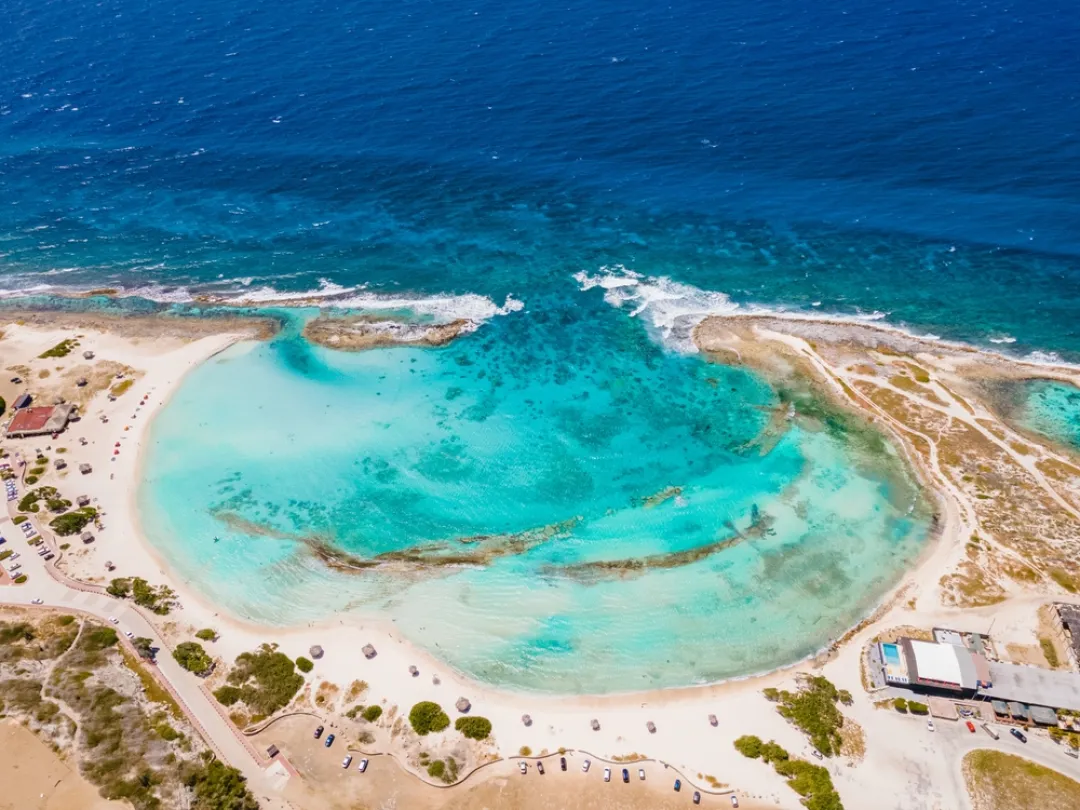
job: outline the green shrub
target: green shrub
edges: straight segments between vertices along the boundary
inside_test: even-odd
[[[224,685],[213,692],[214,697],[223,705],[228,706],[232,706],[240,700],[241,696],[241,690],[233,686]]]
[[[755,759],[761,756],[762,741],[759,737],[752,735],[743,735],[734,741],[734,746],[739,753],[749,758]]]
[[[531,747],[527,746],[522,746],[519,750],[519,754],[522,756],[527,757],[531,755],[532,751]]]
[[[153,661],[155,656],[152,639],[144,637],[135,637],[132,642],[133,646],[140,657],[146,660]]]
[[[92,522],[97,515],[97,509],[88,506],[77,509],[52,519],[48,525],[60,536],[69,536],[81,532],[86,526]]]
[[[131,580],[128,578],[114,578],[106,588],[106,592],[114,597],[123,599],[129,596],[131,591]]]
[[[843,724],[843,716],[836,705],[840,695],[835,686],[824,677],[814,676],[805,680],[797,692],[780,691],[778,712],[806,734],[814,747],[827,757],[839,752],[842,743],[839,731]]]
[[[28,578],[26,574],[20,574],[13,579],[14,584],[22,584],[26,582]]]
[[[212,667],[212,660],[201,645],[195,642],[181,642],[173,652],[173,657],[185,670],[196,673],[205,673]]]
[[[78,345],[76,339],[66,339],[39,355],[39,359],[60,358],[67,356],[72,351],[74,347]]]
[[[907,713],[908,709],[908,704],[906,700],[902,697],[898,697],[893,700],[893,706],[895,710],[901,713]]]
[[[45,466],[37,466],[29,470],[30,475],[35,476],[40,476],[45,474],[46,470]]]
[[[455,723],[455,729],[462,733],[466,738],[478,740],[483,740],[488,738],[492,730],[492,725],[489,719],[479,716],[472,716],[458,718]]]
[[[2,416],[6,410],[6,403],[3,397],[0,397],[0,416]]]
[[[927,715],[929,711],[928,705],[914,701],[908,701],[908,709],[912,714],[919,715]]]
[[[258,651],[243,653],[237,657],[234,669],[228,674],[228,683],[240,689],[243,702],[255,713],[269,716],[289,704],[304,683],[304,677],[296,672],[294,661],[270,644],[263,644]]]
[[[428,765],[427,769],[428,775],[434,778],[441,778],[445,773],[445,763],[441,760],[436,760]]]
[[[88,632],[83,634],[80,647],[90,652],[96,652],[114,646],[118,643],[118,636],[115,630],[110,627],[104,627],[98,626]]]
[[[62,543],[64,544],[60,544],[59,549],[62,550],[68,550],[70,547],[70,543]]]
[[[762,693],[765,698],[771,702],[778,702],[780,698],[780,693],[778,689],[771,687],[763,689]]]
[[[1058,668],[1060,661],[1056,649],[1051,639],[1044,637],[1039,638],[1041,648],[1048,665],[1053,669]]]
[[[204,767],[187,778],[186,785],[193,790],[195,797],[193,807],[199,810],[258,810],[259,806],[258,802],[245,786],[245,780],[237,769],[228,766],[214,758]]]
[[[312,661],[306,657],[300,656],[295,660],[296,666],[302,673],[308,673],[312,671],[314,665]]]
[[[206,628],[198,631],[195,635],[196,638],[205,641],[217,641],[218,635],[214,629]]]
[[[790,754],[782,747],[773,741],[762,745],[761,750],[761,758],[767,763],[776,763],[785,761],[790,759]]]
[[[6,560],[8,558],[12,556],[14,552],[10,549],[6,549],[0,552],[0,561]]]
[[[38,482],[39,479],[37,475],[32,474],[27,476],[25,480],[27,484],[32,485]]]
[[[380,718],[383,712],[382,707],[378,705],[371,705],[364,709],[361,715],[366,722],[375,722]]]
[[[429,701],[423,701],[414,705],[410,711],[409,718],[410,724],[415,732],[419,735],[424,736],[430,733],[443,731],[448,727],[450,722],[449,718],[437,703]]]
[[[28,519],[26,515],[20,515],[15,516],[12,520],[14,524],[18,525],[24,522]]]

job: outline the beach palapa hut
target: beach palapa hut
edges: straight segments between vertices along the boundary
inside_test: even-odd
[[[321,658],[323,656],[324,652],[323,648],[318,645],[314,645],[309,648],[309,654],[311,658],[316,660]]]
[[[416,677],[419,675],[419,669],[414,665],[410,665],[408,669],[411,676]]]
[[[653,734],[656,733],[656,726],[652,721],[648,721],[646,724],[648,731]]]
[[[591,720],[591,726],[592,730],[596,731],[600,731],[600,722],[595,718]]]
[[[94,536],[89,532],[83,532],[80,538],[83,543],[86,544],[92,543],[94,540]]]
[[[77,497],[77,503],[79,507],[85,507],[89,505],[91,501],[90,497],[85,495],[81,495]]]
[[[376,649],[371,644],[367,644],[361,649],[366,658],[370,660],[376,657],[377,653]]]
[[[708,714],[708,720],[711,726],[716,727],[718,726],[718,720],[715,714]]]
[[[525,726],[528,727],[532,725],[532,717],[528,714],[522,714],[522,721]]]
[[[468,713],[471,707],[471,703],[464,697],[460,697],[457,701],[455,705],[458,712],[463,713]]]
[[[83,463],[79,465],[79,472],[84,475],[88,474],[92,472],[92,466],[88,463]]]

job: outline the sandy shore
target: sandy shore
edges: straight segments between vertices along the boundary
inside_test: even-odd
[[[407,709],[418,700],[435,700],[449,710],[462,695],[472,703],[472,714],[490,718],[499,752],[507,757],[526,745],[536,753],[566,747],[609,758],[637,753],[667,762],[704,787],[706,774],[766,806],[798,808],[798,798],[769,767],[738,755],[731,743],[744,733],[777,740],[794,754],[808,753],[807,739],[779,716],[760,693],[765,686],[791,687],[796,672],[814,669],[855,695],[855,704],[844,712],[864,729],[867,753],[862,763],[833,763],[834,780],[848,808],[872,807],[883,793],[921,795],[925,801],[911,807],[956,807],[954,796],[935,794],[928,784],[948,784],[950,764],[932,756],[913,756],[925,745],[923,724],[875,708],[861,685],[859,659],[862,645],[885,627],[951,625],[985,632],[993,621],[994,635],[1005,642],[1033,644],[1037,609],[1048,597],[1033,593],[1015,595],[989,608],[969,609],[941,606],[939,578],[958,559],[973,528],[971,516],[955,493],[941,493],[940,537],[886,599],[878,613],[830,656],[757,677],[706,686],[600,697],[521,694],[482,685],[455,672],[395,634],[393,624],[346,618],[285,630],[249,625],[221,613],[169,570],[143,536],[135,505],[141,455],[152,418],[166,403],[187,372],[230,345],[254,336],[252,329],[183,335],[170,331],[109,329],[103,321],[51,323],[40,317],[32,324],[4,324],[0,345],[5,367],[25,366],[34,391],[62,385],[75,367],[108,361],[133,369],[134,386],[111,402],[103,388],[85,404],[82,419],[55,442],[47,437],[5,442],[7,448],[30,456],[35,448],[67,447],[68,470],[59,474],[51,469],[40,483],[57,485],[68,497],[87,494],[105,514],[94,545],[76,549],[64,561],[71,576],[102,583],[112,576],[141,576],[155,584],[167,584],[179,593],[182,608],[161,623],[165,634],[183,640],[195,628],[214,627],[221,635],[210,651],[226,662],[264,642],[276,642],[289,656],[307,655],[310,645],[320,644],[326,652],[307,679],[313,686],[325,680],[343,687],[360,678],[369,683],[368,701]],[[82,334],[78,350],[65,359],[43,361],[34,358],[72,333]],[[360,648],[369,642],[379,650],[376,659],[367,661]],[[93,474],[81,477],[76,470],[82,461],[93,465]],[[16,392],[6,380],[0,392],[10,402]],[[533,726],[525,727],[520,716],[530,713]],[[114,573],[104,571],[107,559],[117,565]],[[412,664],[420,668],[418,678],[407,674]],[[720,718],[716,728],[708,723],[710,713]],[[86,350],[95,352],[93,362],[82,359]],[[600,731],[589,728],[593,717],[600,721]],[[657,725],[655,734],[645,728],[650,720]],[[1070,369],[1055,372],[1069,378]]]

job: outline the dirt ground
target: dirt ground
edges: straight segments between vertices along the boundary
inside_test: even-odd
[[[490,766],[458,786],[447,789],[426,785],[387,756],[373,756],[364,775],[356,770],[362,754],[353,750],[355,759],[347,771],[340,766],[348,750],[337,741],[329,750],[311,736],[316,723],[311,717],[283,720],[256,736],[254,743],[262,750],[274,743],[302,777],[291,779],[285,795],[303,810],[430,810],[652,810],[691,810],[694,788],[684,780],[680,793],[672,790],[676,774],[657,763],[645,763],[646,779],[643,783],[637,776],[638,764],[627,764],[631,778],[630,784],[621,783],[621,765],[612,765],[612,782],[603,782],[603,762],[594,761],[587,775],[580,770],[585,755],[567,752],[568,770],[561,772],[557,756],[544,760],[546,773],[540,776],[531,758],[527,775],[520,775],[516,761],[504,761]],[[701,808],[731,808],[729,797],[702,794]],[[759,804],[740,796],[740,808],[751,810],[777,807]],[[341,729],[327,728],[326,733],[341,733]]]
[[[29,730],[13,722],[1,722],[0,730],[0,810],[115,810],[130,809],[130,805],[101,799],[96,790],[75,770],[61,760]]]

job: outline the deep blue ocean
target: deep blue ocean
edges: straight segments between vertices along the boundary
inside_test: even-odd
[[[237,616],[278,624],[348,612],[395,621],[397,630],[469,674],[500,685],[549,691],[600,692],[711,681],[779,666],[813,652],[866,614],[925,547],[930,510],[895,455],[862,437],[791,418],[781,394],[754,373],[707,364],[687,350],[686,329],[704,314],[751,306],[859,316],[1018,354],[1080,359],[1080,26],[1074,2],[783,2],[498,2],[177,3],[110,0],[94,4],[6,0],[0,26],[0,289],[53,306],[64,289],[118,288],[133,298],[82,300],[77,306],[189,306],[199,295],[233,296],[272,307],[290,294],[335,294],[335,306],[475,319],[478,329],[443,350],[387,349],[354,355],[311,347],[298,334],[308,309],[285,313],[285,332],[269,344],[238,346],[192,373],[155,424],[139,498],[147,535],[181,577]],[[363,559],[410,549],[524,547],[484,566],[351,576],[327,571],[298,538],[317,536]],[[1046,409],[1071,425],[1073,398],[1051,391]],[[599,563],[630,573],[595,575]]]

